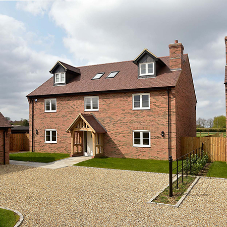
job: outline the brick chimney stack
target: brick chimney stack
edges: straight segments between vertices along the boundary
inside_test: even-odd
[[[227,36],[225,36],[225,48],[226,52],[225,50],[226,60],[226,66],[227,64]]]
[[[169,46],[170,54],[170,69],[173,70],[178,70],[182,69],[183,61],[183,55],[184,45],[183,47],[182,43],[178,43],[178,39],[177,41],[176,39],[174,44],[170,44]]]

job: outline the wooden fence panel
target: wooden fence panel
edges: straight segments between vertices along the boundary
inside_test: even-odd
[[[208,154],[209,158],[209,161],[213,162],[214,161],[221,161],[226,162],[226,138],[222,137],[182,137],[181,140],[181,151],[182,151],[181,155],[184,155],[192,151],[200,148],[201,147],[203,142],[203,147],[204,151]]]
[[[29,151],[29,134],[11,134],[10,137],[10,152],[27,151]]]

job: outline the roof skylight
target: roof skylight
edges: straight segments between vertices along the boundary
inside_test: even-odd
[[[118,71],[113,71],[115,72],[111,72],[107,77],[108,78],[113,78],[120,72]]]
[[[106,73],[98,73],[91,79],[99,79]]]

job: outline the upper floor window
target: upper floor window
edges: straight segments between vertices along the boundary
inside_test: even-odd
[[[133,146],[136,147],[150,147],[150,131],[142,130],[136,130],[134,131],[133,132]]]
[[[84,100],[85,111],[98,111],[99,109],[99,97],[97,96],[87,96],[89,97],[85,97]]]
[[[98,73],[91,79],[100,79],[104,74],[105,73]]]
[[[154,75],[154,63],[152,62],[148,63],[140,63],[139,66],[140,74],[139,74],[140,76],[149,75]]]
[[[56,112],[56,99],[45,99],[45,112]]]
[[[55,129],[46,129],[45,132],[45,143],[57,143],[57,130]]]
[[[150,109],[150,94],[148,93],[145,93],[141,94],[133,94],[133,109]]]
[[[63,72],[59,73],[55,73],[55,84],[60,83],[65,83],[65,73]]]
[[[113,71],[115,72],[111,72],[107,77],[108,78],[113,78],[120,72],[118,71]]]

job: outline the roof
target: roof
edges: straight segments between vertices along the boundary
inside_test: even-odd
[[[0,128],[11,128],[12,127],[8,120],[3,116],[1,112],[0,113]]]
[[[78,116],[73,122],[70,126],[66,131],[69,132],[76,126],[77,122],[81,119],[87,123],[85,124],[87,124],[97,133],[106,133],[106,131],[103,127],[94,116],[95,115],[89,114],[84,114],[80,113]]]
[[[13,126],[13,127],[11,130],[12,135],[14,133],[28,133],[29,131],[29,126]]]
[[[69,83],[63,86],[53,86],[53,76],[48,80],[28,95],[26,97],[32,97],[53,95],[86,93],[97,92],[111,91],[130,90],[136,89],[155,88],[160,88],[164,87],[175,86],[180,75],[181,71],[171,71],[169,67],[169,56],[165,57],[158,58],[166,64],[161,68],[156,77],[152,78],[138,78],[138,66],[131,61],[128,61],[112,63],[103,64],[78,67],[80,71],[81,75],[75,75],[75,78]],[[92,80],[92,79],[96,74],[102,72],[106,72],[100,79]],[[109,73],[115,71],[119,71],[115,78],[106,78],[109,74]],[[184,55],[184,61],[187,57],[187,54]]]
[[[68,71],[74,72],[80,74],[80,72],[79,68],[77,68],[75,67],[60,61],[56,62],[56,63],[50,71],[51,74],[52,72],[56,67],[56,66],[60,65],[66,70],[70,70]]]

